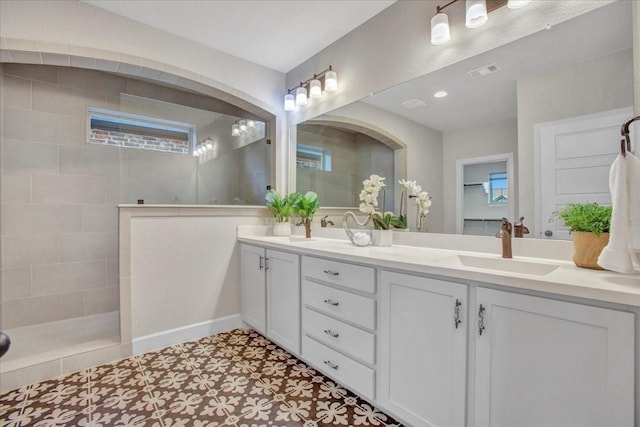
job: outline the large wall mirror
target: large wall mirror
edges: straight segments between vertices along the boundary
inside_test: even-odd
[[[375,94],[314,119],[328,123],[337,118],[350,118],[385,133],[402,144],[407,168],[399,167],[394,174],[394,180],[405,177],[416,180],[434,197],[428,232],[486,234],[508,206],[513,218],[524,216],[532,237],[563,236],[561,224],[541,207],[554,210],[566,203],[585,201],[608,202],[608,169],[617,153],[621,118],[632,115],[633,99],[632,17],[631,2],[614,2],[548,29]],[[504,156],[508,161],[498,164],[504,169],[473,164],[472,159],[488,158],[487,163],[493,163],[494,156]],[[456,194],[466,192],[476,205],[466,207]],[[468,167],[468,179],[456,171],[460,161]],[[297,185],[308,185],[298,172]],[[311,124],[306,122],[297,126],[299,130]],[[448,96],[433,96],[443,90]],[[322,187],[318,186],[319,194],[323,200]],[[513,176],[506,178],[511,168]]]

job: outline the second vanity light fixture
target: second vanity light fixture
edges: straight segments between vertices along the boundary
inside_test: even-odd
[[[437,6],[436,13],[431,20],[431,43],[435,45],[440,45],[450,41],[450,31],[448,15],[442,11],[459,0],[453,0],[443,6]],[[476,28],[485,24],[488,20],[488,13],[486,0],[465,0],[465,26],[468,28]],[[507,5],[510,9],[516,9],[527,5],[532,0],[508,0]]]
[[[322,96],[322,84],[321,79],[324,78],[324,90],[329,93],[338,91],[338,83],[337,74],[330,65],[328,69],[316,74],[311,78],[303,82],[291,89],[288,89],[287,93],[284,97],[284,107],[285,111],[294,111],[296,107],[308,105],[308,98],[317,99]]]
[[[232,136],[239,136],[247,132],[256,127],[255,121],[250,119],[241,119],[237,121],[232,125]]]

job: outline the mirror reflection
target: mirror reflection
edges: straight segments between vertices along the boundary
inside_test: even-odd
[[[395,136],[406,146],[408,179],[418,179],[434,198],[428,231],[450,233],[471,231],[471,226],[460,227],[457,219],[471,212],[464,200],[458,201],[456,193],[466,188],[456,167],[457,162],[465,159],[512,153],[514,177],[508,184],[514,195],[507,203],[513,206],[512,221],[523,215],[531,233],[529,237],[545,237],[545,232],[551,232],[551,238],[562,237],[562,229],[549,214],[542,211],[542,205],[553,206],[553,211],[564,204],[585,201],[607,202],[608,193],[607,184],[608,169],[618,150],[620,118],[632,114],[633,84],[631,2],[615,2],[551,28],[373,95],[320,117],[343,116],[355,117]],[[558,140],[557,153],[549,155],[547,148]],[[549,193],[549,188],[555,189],[551,198],[543,203],[542,196]],[[548,162],[547,157],[562,156],[562,162]],[[493,209],[486,193],[483,209]],[[550,138],[548,128],[557,129]]]

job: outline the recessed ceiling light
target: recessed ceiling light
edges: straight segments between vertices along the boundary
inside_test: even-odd
[[[410,99],[412,100],[408,100],[401,103],[401,106],[407,109],[413,109],[426,106],[426,104],[424,101],[417,99]]]
[[[432,95],[436,98],[442,98],[447,96],[449,94],[445,91],[439,91],[433,94],[435,95]]]

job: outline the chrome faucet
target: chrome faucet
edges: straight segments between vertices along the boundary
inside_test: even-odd
[[[503,217],[502,222],[501,229],[496,233],[495,237],[501,239],[502,243],[502,258],[512,258],[512,247],[511,243],[512,225],[507,218]]]
[[[332,226],[336,225],[335,224],[333,221],[329,220],[327,220],[328,216],[329,215],[325,215],[325,216],[321,218],[321,227],[326,228],[328,224]]]

